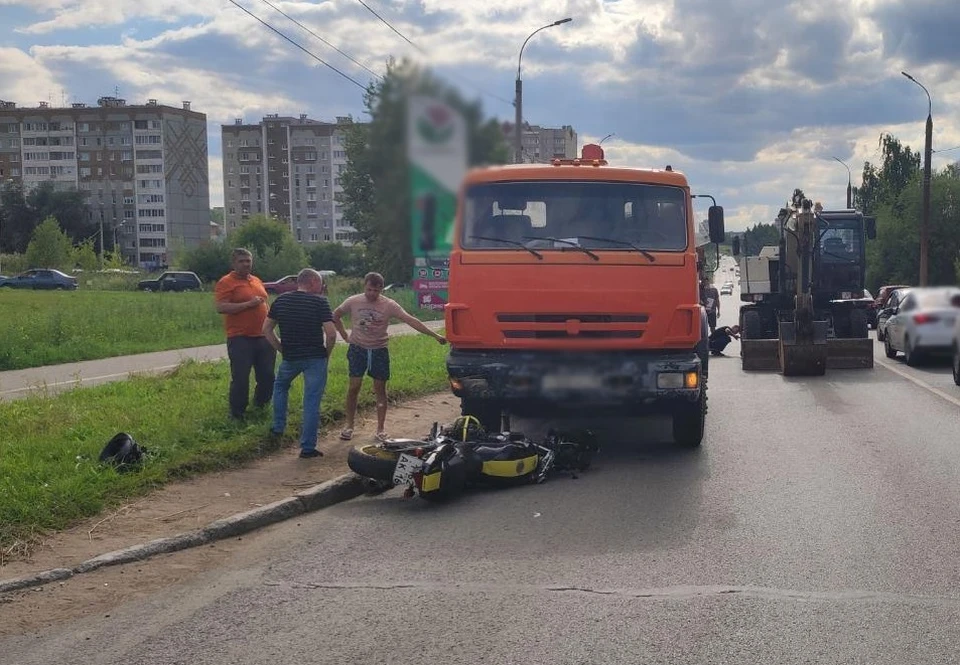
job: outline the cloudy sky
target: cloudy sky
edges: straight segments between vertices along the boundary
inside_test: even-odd
[[[574,22],[539,33],[528,45],[523,58],[525,120],[548,126],[572,124],[584,143],[614,133],[604,144],[610,162],[633,166],[671,166],[688,174],[695,191],[713,194],[726,208],[729,229],[771,219],[797,186],[829,208],[845,204],[846,171],[834,156],[849,164],[857,184],[864,160],[877,161],[880,134],[889,131],[920,150],[928,101],[922,90],[899,73],[906,69],[933,94],[934,132],[935,168],[960,158],[960,110],[960,2],[953,0],[579,0],[269,0],[372,71],[382,72],[387,58],[409,56],[429,65],[472,97],[480,97],[487,114],[511,121],[518,46],[536,27],[570,15]],[[31,106],[42,100],[92,103],[116,90],[132,104],[154,98],[174,106],[186,99],[209,117],[212,206],[222,203],[219,126],[238,117],[255,122],[269,112],[331,120],[338,115],[364,116],[360,88],[284,41],[226,0],[0,0],[0,98]],[[359,83],[366,85],[371,74],[296,26],[262,0],[235,0]],[[413,46],[375,17],[364,4],[390,22]]]

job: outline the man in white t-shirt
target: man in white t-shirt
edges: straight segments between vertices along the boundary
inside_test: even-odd
[[[390,364],[387,329],[392,319],[398,319],[420,332],[435,338],[441,344],[446,344],[446,339],[432,330],[406,311],[395,301],[382,295],[384,280],[380,273],[371,272],[366,275],[364,281],[365,289],[364,293],[348,297],[333,313],[333,322],[344,341],[349,343],[347,354],[350,380],[346,400],[346,426],[339,437],[344,440],[352,440],[358,398],[364,375],[368,375],[373,379],[377,410],[377,439],[386,440],[385,423],[387,404],[386,384],[390,376]],[[348,336],[342,321],[344,315],[350,316],[351,330]]]

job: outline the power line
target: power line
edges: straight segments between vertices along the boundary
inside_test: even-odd
[[[389,22],[362,0],[356,0],[362,5],[372,14],[393,31],[408,43],[425,55],[429,57],[429,53],[413,42],[398,30]],[[489,92],[464,77],[460,75],[461,81],[479,92],[513,107],[514,102],[506,99],[500,96]]]
[[[293,40],[282,32],[261,19],[234,0],[227,0],[232,4],[237,7],[269,29],[279,35],[302,51],[333,71],[363,90],[366,91],[368,88],[351,77],[325,61]]]
[[[336,51],[343,56],[375,77],[379,79],[381,76],[333,44],[328,41],[306,26],[288,14],[268,0],[260,0],[297,25],[323,43]]]
[[[425,54],[427,53],[420,47],[415,44],[396,28],[362,0],[357,0],[357,1],[384,24],[408,43]]]

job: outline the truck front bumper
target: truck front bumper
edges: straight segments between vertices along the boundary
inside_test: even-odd
[[[447,358],[447,368],[453,394],[460,398],[509,404],[510,410],[521,415],[556,414],[558,410],[601,412],[610,411],[621,414],[668,413],[698,400],[704,387],[701,359],[694,351],[542,352],[516,351],[468,351],[452,349]]]

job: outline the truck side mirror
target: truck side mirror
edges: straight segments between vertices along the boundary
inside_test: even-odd
[[[864,217],[865,230],[867,238],[872,240],[876,238],[876,217]]]
[[[735,236],[732,240],[732,252],[735,257],[739,257],[741,253],[741,240],[740,236]]]
[[[708,211],[708,221],[710,241],[717,244],[723,243],[725,239],[724,220],[723,208],[720,206],[711,206]]]

